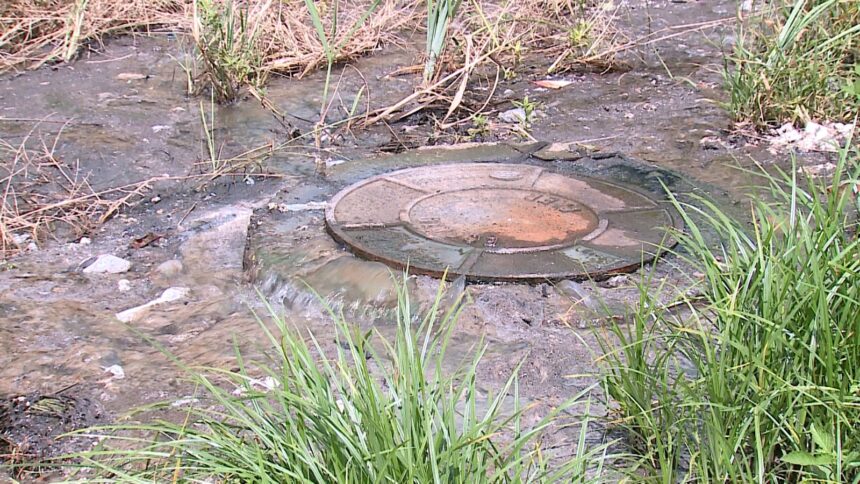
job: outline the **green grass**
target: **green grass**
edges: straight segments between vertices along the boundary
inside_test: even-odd
[[[860,482],[860,243],[857,236],[858,187],[857,154],[844,150],[832,181],[797,179],[795,172],[763,177],[773,202],[753,201],[751,225],[737,222],[703,198],[694,205],[676,203],[689,229],[676,235],[681,242],[676,252],[703,275],[701,287],[705,300],[686,299],[686,311],[661,311],[654,295],[643,288],[639,309],[631,326],[614,326],[604,342],[608,367],[604,383],[619,412],[618,424],[626,430],[632,447],[639,457],[637,473],[648,482]],[[717,232],[721,241],[716,251],[704,232]]]
[[[576,457],[552,458],[553,450],[541,447],[543,434],[561,424],[559,417],[579,399],[560,405],[532,426],[521,420],[526,409],[519,402],[516,374],[498,392],[482,400],[475,373],[482,351],[451,375],[442,370],[446,347],[459,310],[441,310],[442,290],[423,318],[416,317],[405,289],[400,288],[395,337],[388,342],[378,334],[359,334],[338,316],[331,314],[340,330],[337,356],[327,355],[319,341],[289,328],[285,321],[274,316],[276,329],[260,323],[271,344],[272,361],[264,365],[247,363],[237,351],[238,372],[218,369],[188,370],[192,381],[200,388],[199,401],[183,417],[169,419],[156,416],[145,423],[114,426],[87,431],[105,436],[101,448],[79,455],[81,477],[121,480],[127,482],[198,482],[209,479],[219,482],[421,483],[526,482],[586,482],[599,477],[606,447],[586,448],[587,417],[581,422]],[[269,377],[271,391],[264,391],[252,383],[252,372],[258,380]]]
[[[380,5],[381,0],[373,0],[344,33],[339,31],[338,15],[339,11],[339,0],[335,0],[330,7],[329,31],[327,32],[323,15],[314,0],[305,0],[305,5],[316,35],[322,46],[326,62],[326,71],[320,110],[320,118],[314,128],[314,135],[317,145],[321,145],[322,129],[327,126],[326,117],[331,107],[330,98],[330,89],[332,74],[332,69],[335,63],[341,55],[345,47],[357,32],[367,21]],[[350,115],[354,114],[363,93],[363,88],[357,95]]]
[[[728,108],[737,121],[749,121],[761,128],[790,121],[822,120],[849,121],[860,112],[860,90],[855,89],[860,73],[860,2],[839,0],[804,0],[793,2],[779,0],[772,3],[754,2],[760,10],[744,14],[740,20],[734,50],[726,59],[725,78],[730,97]]]
[[[266,80],[266,71],[263,67],[263,56],[258,42],[260,17],[251,18],[247,8],[232,0],[221,2],[213,0],[193,0],[193,28],[192,33],[198,52],[198,61],[201,65],[202,74],[191,80],[197,83],[196,90],[210,88],[219,102],[232,102],[238,99],[243,87],[248,86],[255,88],[262,87]]]
[[[424,77],[425,83],[430,83],[436,74],[437,62],[444,52],[446,46],[448,41],[448,32],[451,21],[454,19],[461,4],[461,0],[426,0],[427,17],[426,22],[427,37],[426,42],[426,57],[424,72]]]

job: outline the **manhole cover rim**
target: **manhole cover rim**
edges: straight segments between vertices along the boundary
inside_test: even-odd
[[[656,198],[643,189],[626,183],[599,177],[567,173],[552,167],[523,163],[483,162],[455,163],[426,165],[389,171],[345,186],[332,197],[325,210],[325,223],[327,232],[338,242],[344,244],[360,257],[384,263],[396,269],[437,277],[446,276],[451,278],[463,275],[470,281],[535,282],[564,279],[599,279],[619,274],[632,272],[652,262],[660,255],[678,243],[671,234],[664,237],[660,245],[652,244],[652,250],[642,250],[637,260],[620,260],[612,264],[601,264],[592,269],[570,270],[532,272],[524,271],[508,274],[490,274],[473,272],[448,266],[447,268],[435,267],[387,255],[348,235],[349,231],[343,229],[349,224],[338,222],[335,212],[339,203],[347,196],[362,188],[382,180],[392,182],[391,177],[405,175],[430,169],[443,169],[475,167],[497,167],[501,169],[532,169],[541,174],[548,173],[584,182],[594,182],[599,185],[608,185],[639,196],[654,204],[648,211],[659,212],[669,221],[663,227],[678,231],[683,230],[684,225],[682,219],[669,200]],[[576,247],[583,239],[591,239],[591,233],[576,240],[572,245],[566,242],[547,246],[514,249],[489,247],[473,250],[501,255],[518,253],[531,254],[542,251],[558,251],[564,248]],[[450,191],[441,190],[424,194],[420,198],[429,198]],[[595,228],[592,233],[606,231],[604,226]],[[453,188],[450,192],[480,188]],[[588,211],[593,208],[579,201]],[[379,223],[380,228],[390,225]],[[412,200],[409,205],[413,205],[417,200]],[[511,186],[511,190],[520,189]],[[405,230],[412,230],[404,226]]]

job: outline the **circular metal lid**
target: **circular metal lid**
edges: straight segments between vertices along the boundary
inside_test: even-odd
[[[654,258],[657,246],[669,247],[665,236],[667,227],[680,227],[677,217],[666,207],[635,189],[602,180],[564,175],[533,165],[470,163],[406,169],[370,178],[345,188],[333,198],[326,211],[327,227],[332,235],[362,256],[413,272],[439,276],[447,272],[449,276],[465,275],[470,280],[529,281],[566,278],[597,278],[611,274],[632,271]]]

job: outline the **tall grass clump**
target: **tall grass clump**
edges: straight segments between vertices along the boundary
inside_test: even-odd
[[[197,78],[197,89],[204,87],[210,88],[219,102],[231,102],[237,100],[243,86],[261,87],[266,81],[266,71],[263,67],[263,59],[262,48],[258,42],[260,24],[269,7],[268,3],[255,6],[256,12],[251,12],[249,6],[243,6],[232,0],[221,2],[217,0],[193,0],[193,22],[192,35],[199,54],[197,59],[202,66],[202,72]]]
[[[429,82],[435,77],[437,61],[444,51],[448,40],[448,32],[451,21],[455,18],[457,11],[461,5],[461,0],[426,0],[427,17],[426,22],[427,37],[426,42],[426,58],[424,70],[424,78],[425,82]]]
[[[751,224],[737,222],[708,201],[677,205],[687,225],[687,232],[674,234],[680,242],[677,253],[703,274],[702,299],[686,300],[686,311],[661,311],[656,296],[643,289],[639,309],[630,327],[615,326],[604,341],[608,370],[604,383],[620,414],[617,423],[627,431],[631,445],[640,458],[638,472],[654,482],[843,482],[860,483],[860,242],[857,228],[858,190],[857,156],[844,149],[833,180],[796,179],[796,174],[763,175],[773,202],[753,201]],[[717,245],[703,233],[716,233],[721,241]]]
[[[550,464],[552,451],[541,448],[541,437],[572,404],[562,405],[534,425],[526,425],[518,398],[516,375],[512,376],[496,395],[482,399],[475,373],[482,351],[451,375],[442,370],[446,347],[460,310],[441,310],[442,292],[423,318],[417,318],[402,285],[396,315],[396,337],[387,341],[378,334],[361,334],[332,313],[339,330],[337,350],[333,358],[313,336],[304,337],[272,313],[276,328],[260,323],[271,345],[272,360],[262,366],[250,364],[238,354],[237,370],[189,370],[191,379],[200,389],[198,403],[174,420],[157,417],[146,423],[90,430],[104,436],[103,447],[79,455],[80,465],[105,477],[135,482],[266,482],[371,483],[580,482],[598,474],[602,448],[585,450],[586,419],[581,428],[579,455]]]
[[[854,87],[859,75],[857,67],[860,63],[860,2],[839,0],[779,0],[773,3],[753,2],[759,9],[740,18],[734,51],[726,57],[725,79],[730,93],[729,109],[738,121],[748,121],[761,128],[787,122],[805,121],[809,119],[847,121],[857,115],[860,104],[860,91],[855,92]]]

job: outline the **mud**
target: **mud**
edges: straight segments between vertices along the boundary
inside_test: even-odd
[[[525,161],[517,138],[495,133],[472,139],[464,132],[437,136],[425,115],[361,132],[334,132],[323,150],[301,140],[276,153],[258,168],[200,186],[199,178],[158,182],[137,204],[88,234],[91,243],[60,239],[42,241],[38,249],[5,261],[0,272],[0,395],[49,395],[78,383],[113,417],[144,403],[190,395],[181,371],[154,344],[187,363],[233,368],[236,346],[250,359],[263,355],[262,332],[252,308],[266,321],[259,294],[271,301],[292,326],[313,333],[328,351],[334,349],[333,329],[323,303],[342,309],[355,324],[392,335],[393,284],[388,266],[356,257],[326,234],[322,206],[337,190],[366,177],[405,167],[464,161]],[[665,183],[689,194],[703,194],[740,213],[750,177],[735,168],[762,164],[787,167],[790,157],[772,155],[753,141],[734,136],[721,103],[720,50],[731,34],[728,28],[674,38],[627,56],[628,68],[616,71],[562,74],[571,84],[556,92],[535,86],[546,59],[530,59],[536,67],[501,85],[500,112],[528,94],[544,114],[532,123],[531,136],[547,143],[567,143],[564,158],[548,147],[543,160],[530,160],[581,175],[602,174],[656,191]],[[98,190],[163,175],[183,177],[205,173],[205,139],[200,110],[210,110],[207,100],[188,97],[176,58],[185,55],[182,42],[175,36],[108,38],[102,52],[88,54],[73,63],[0,78],[0,138],[19,144],[32,130],[31,143],[56,143],[56,156]],[[453,367],[482,342],[488,345],[479,380],[488,393],[499,386],[519,363],[522,400],[546,409],[594,383],[604,309],[620,318],[637,299],[636,274],[602,283],[466,284],[468,304],[458,325],[450,356]],[[309,131],[317,117],[323,75],[314,74],[302,79],[273,78],[266,90],[270,100],[290,117],[277,119],[253,98],[214,108],[214,135],[220,150],[228,157],[264,144],[278,145]],[[631,2],[627,22],[632,36],[650,29],[732,16],[735,3],[722,0],[681,1]],[[417,61],[417,51],[392,47],[355,63],[369,83],[372,106],[382,106],[410,92],[416,79],[385,76]],[[697,276],[675,259],[668,257],[655,267],[654,286],[685,288]],[[149,309],[132,324],[119,323],[115,314],[151,301],[171,287],[188,288],[188,297]],[[131,271],[121,274],[82,274],[81,263],[102,253],[130,260]],[[410,279],[410,291],[421,305],[433,299],[439,280],[422,276]],[[339,93],[347,107],[363,82],[351,69],[344,69]],[[498,144],[402,151],[405,146],[444,144],[456,141],[503,141]],[[614,152],[640,160],[636,166],[615,162]],[[133,241],[157,233],[157,240],[139,249]],[[172,259],[180,262],[168,271],[158,266]],[[802,165],[821,162],[816,156],[799,159]],[[123,73],[144,74],[142,79],[126,80]],[[596,401],[591,411],[604,411]]]

